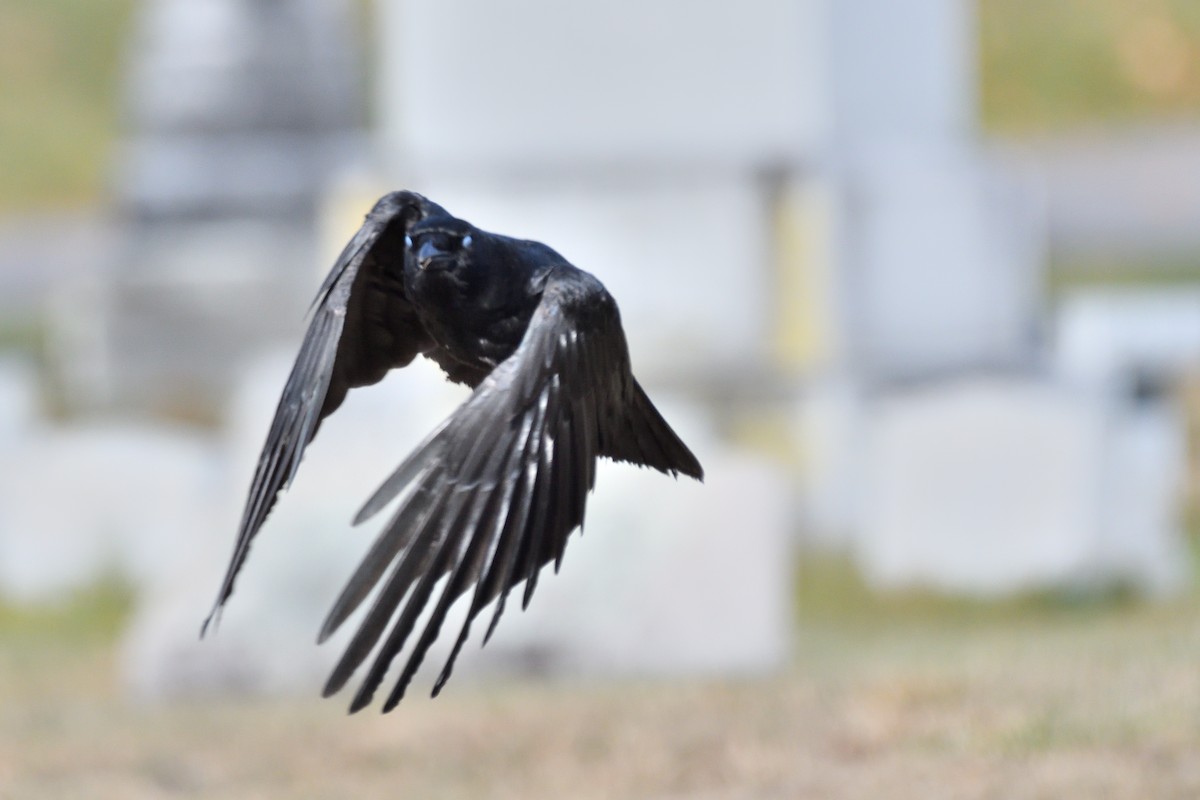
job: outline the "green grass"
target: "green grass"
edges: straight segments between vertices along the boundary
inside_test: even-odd
[[[1050,263],[1047,273],[1047,289],[1051,297],[1073,289],[1094,287],[1109,288],[1119,287],[1162,288],[1196,286],[1200,281],[1200,254],[1190,255],[1181,254],[1173,257],[1142,259],[1087,260]]]
[[[118,86],[120,62],[134,0],[5,0],[0,6],[0,79],[4,88],[0,111],[0,212],[95,203],[103,193],[110,153],[118,125]]]
[[[1200,112],[1200,3],[1187,0],[979,0],[982,116],[986,127],[1000,131],[1039,131],[1116,120],[1193,117]]]
[[[1072,590],[1037,590],[991,599],[967,597],[925,589],[911,589],[881,593],[870,588],[850,558],[812,552],[802,557],[798,565],[795,596],[798,619],[805,625],[853,628],[864,631],[905,626],[948,630],[984,626],[1003,628],[1022,625],[1029,621],[1073,623],[1131,609],[1140,605],[1136,593],[1128,587],[1114,586]]]
[[[39,357],[45,353],[46,345],[46,333],[44,320],[30,313],[18,314],[0,315],[0,353],[15,351],[33,357]]]
[[[127,583],[116,578],[109,578],[46,603],[16,603],[9,601],[0,602],[0,640],[10,645],[15,642],[53,642],[82,646],[111,644],[127,622],[133,606],[134,595]]]

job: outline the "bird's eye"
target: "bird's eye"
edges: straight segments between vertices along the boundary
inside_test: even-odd
[[[472,237],[469,233],[462,238],[461,242],[461,246],[463,249],[467,249],[471,247],[472,243]]]
[[[406,235],[404,239],[405,247],[408,249],[412,249],[413,245],[413,241],[410,235]]]

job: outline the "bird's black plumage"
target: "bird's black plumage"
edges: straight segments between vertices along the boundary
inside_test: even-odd
[[[305,449],[322,421],[340,405],[349,389],[378,382],[390,369],[407,365],[420,353],[437,363],[452,380],[471,386],[473,394],[398,467],[357,514],[356,525],[400,497],[398,506],[332,608],[318,636],[324,642],[379,584],[380,589],[324,689],[327,696],[339,690],[375,650],[375,656],[350,706],[352,713],[369,704],[393,660],[407,642],[423,609],[433,602],[431,614],[383,708],[390,711],[400,699],[456,599],[471,592],[468,616],[434,688],[435,696],[446,681],[475,616],[494,601],[486,642],[501,616],[510,590],[524,581],[523,605],[529,603],[541,566],[561,560],[568,534],[581,525],[598,455],[702,479],[702,466],[659,414],[633,376],[617,306],[600,282],[544,245],[480,231],[415,192],[393,192],[377,202],[319,290],[298,358],[286,383],[253,478],[234,553],[205,629],[228,599],[251,542],[283,489],[290,484]],[[435,600],[434,591],[441,577],[448,577]]]

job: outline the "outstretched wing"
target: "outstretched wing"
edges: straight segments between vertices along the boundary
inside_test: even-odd
[[[296,361],[284,387],[253,478],[231,560],[213,608],[202,628],[202,635],[229,596],[252,541],[276,501],[278,494],[292,482],[307,444],[312,440],[322,420],[339,406],[350,388],[376,383],[391,369],[409,364],[417,354],[433,348],[433,343],[418,321],[403,287],[404,239],[410,225],[425,217],[446,214],[443,208],[412,192],[395,192],[382,197],[367,216],[365,222],[343,250],[314,300],[311,320]]]
[[[635,390],[616,304],[595,278],[564,264],[550,270],[538,305],[518,350],[482,381],[469,399],[416,449],[365,505],[355,522],[360,522],[403,493],[402,502],[335,603],[321,631],[321,642],[339,627],[382,578],[383,585],[324,689],[327,697],[340,689],[388,633],[351,705],[351,713],[369,704],[393,659],[403,647],[441,577],[448,577],[403,671],[383,708],[387,712],[399,702],[455,599],[474,588],[467,619],[434,688],[435,696],[444,684],[475,617],[493,598],[497,600],[485,643],[502,614],[509,589],[525,580],[524,604],[531,599],[539,569],[551,559],[560,563],[568,534],[582,523],[587,493],[594,485],[594,464],[609,425]]]

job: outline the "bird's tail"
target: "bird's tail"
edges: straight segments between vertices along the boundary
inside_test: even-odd
[[[673,476],[681,474],[703,481],[703,469],[696,457],[666,422],[635,379],[633,385],[633,395],[616,435],[602,447],[603,454],[613,459],[651,467]]]

